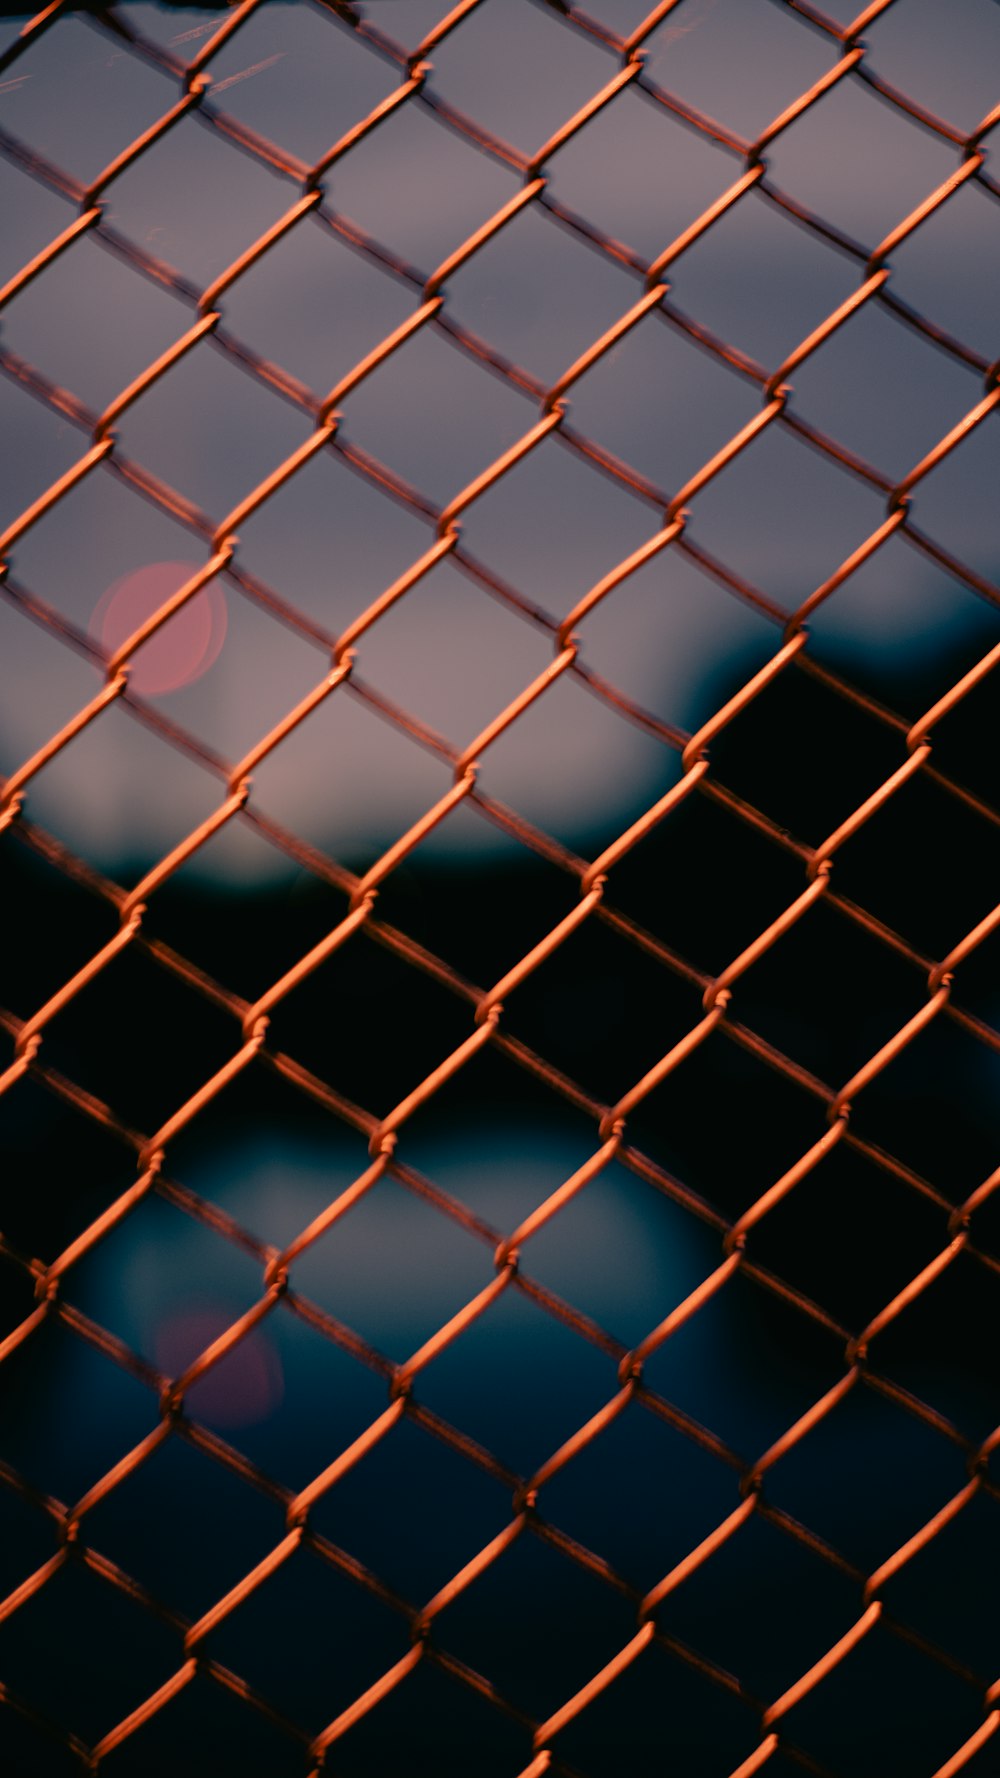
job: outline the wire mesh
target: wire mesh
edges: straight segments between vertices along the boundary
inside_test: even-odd
[[[998,1501],[990,1466],[1000,1431],[973,1437],[879,1363],[886,1336],[956,1266],[995,1281],[1000,1261],[978,1232],[1000,1170],[959,1191],[931,1181],[857,1128],[856,1109],[873,1086],[934,1028],[954,1027],[992,1067],[1000,1032],[963,988],[972,963],[1000,928],[1000,905],[977,883],[978,916],[931,955],[838,887],[843,857],[917,778],[989,833],[1000,819],[989,801],[936,763],[934,742],[1000,661],[997,641],[913,715],[901,716],[809,652],[815,615],[896,538],[996,611],[1000,590],[918,523],[924,484],[1000,406],[1000,368],[897,295],[890,261],[912,235],[968,187],[996,205],[987,147],[1000,107],[958,128],[881,78],[865,44],[892,0],[841,23],[802,0],[780,0],[783,28],[817,35],[830,66],[749,140],[653,80],[647,52],[690,8],[665,0],[623,30],[559,0],[557,26],[605,52],[609,76],[534,152],[524,153],[451,105],[432,59],[484,2],[463,0],[407,48],[346,0],[316,5],[328,29],[364,47],[399,82],[310,165],[224,110],[212,65],[262,3],[245,0],[223,20],[186,33],[182,56],[139,31],[126,9],[95,7],[86,24],[164,78],[164,110],[86,183],[4,131],[2,157],[74,207],[75,215],[0,291],[3,309],[88,236],[189,311],[190,324],[99,412],[0,343],[3,372],[82,437],[81,451],[0,537],[4,600],[99,671],[101,687],[6,777],[0,804],[5,847],[30,851],[114,914],[116,930],[37,1004],[1,1013],[11,1052],[0,1087],[13,1100],[33,1082],[112,1135],[135,1157],[133,1182],[46,1259],[3,1239],[4,1264],[30,1283],[35,1303],[6,1333],[0,1357],[23,1356],[54,1323],[126,1372],[159,1403],[155,1425],[70,1504],[5,1460],[0,1479],[47,1523],[53,1547],[0,1605],[6,1621],[79,1567],[168,1626],[177,1664],[94,1737],[49,1714],[43,1671],[30,1698],[3,1684],[1,1702],[87,1771],[103,1771],[127,1742],[148,1750],[179,1697],[198,1680],[225,1691],[288,1738],[303,1771],[338,1770],[352,1731],[398,1694],[405,1712],[416,1669],[434,1668],[517,1725],[525,1747],[518,1778],[587,1770],[585,1740],[566,1763],[567,1731],[651,1658],[679,1664],[743,1706],[745,1748],[730,1778],[783,1766],[826,1772],[821,1750],[796,1737],[797,1706],[859,1662],[872,1641],[905,1643],[960,1681],[967,1697],[965,1737],[920,1769],[939,1778],[974,1768],[1000,1728],[1000,1679],[976,1672],[889,1607],[887,1585],[977,1503]],[[665,551],[724,588],[774,626],[771,653],[690,733],[653,716],[587,664],[587,621]],[[426,1373],[506,1296],[519,1294],[616,1364],[617,1388],[529,1474],[518,1474],[420,1399]],[[367,1141],[369,1163],[282,1247],[263,1242],[173,1175],[177,1142],[239,1080],[265,1071]],[[350,870],[268,815],[254,793],[254,775],[328,700],[358,698],[449,768],[451,785],[361,871]],[[410,1603],[315,1526],[316,1508],[406,1422],[511,1489],[510,1520],[422,1604]],[[169,1443],[181,1441],[281,1506],[286,1532],[196,1619],[179,1614],[90,1542],[90,1517]],[[400,1364],[302,1293],[295,1278],[304,1255],[391,1180],[492,1250],[492,1274]],[[442,739],[358,674],[372,631],[445,560],[551,641],[552,660],[460,746]],[[635,724],[680,761],[669,788],[588,859],[492,798],[480,781],[492,748],[563,680],[578,683],[615,718]],[[75,1269],[150,1199],[161,1199],[241,1248],[261,1267],[257,1299],[175,1375],[162,1372],[73,1302]],[[76,856],[31,818],[34,780],[116,704],[214,778],[221,792],[213,809],[127,888]],[[267,1322],[294,1316],[385,1384],[387,1404],[298,1492],[273,1479],[199,1420],[188,1396]],[[860,1391],[890,1402],[965,1460],[967,1478],[865,1571],[768,1496],[774,1472]],[[510,1228],[499,1230],[451,1197],[407,1160],[409,1127],[487,1049],[590,1121],[588,1158]],[[143,649],[217,581],[327,653],[315,685],[233,763],[166,716],[135,685]],[[320,454],[331,454],[426,526],[427,546],[334,636],[240,564],[240,530]],[[699,499],[770,432],[789,434],[881,498],[882,517],[833,572],[788,609],[698,542]],[[628,1580],[548,1516],[552,1485],[631,1408],[660,1419],[733,1474],[730,1509],[664,1572]],[[647,1380],[651,1360],[740,1280],[834,1340],[842,1356],[836,1379],[749,1462]],[[339,1574],[398,1614],[409,1638],[404,1652],[323,1722],[294,1722],[211,1652],[212,1633],[303,1557]],[[162,889],[230,824],[246,826],[330,887],[341,914],[254,999],[243,997],[148,931]],[[545,1717],[534,1715],[449,1647],[449,1616],[522,1538],[544,1544],[627,1603],[632,1632]],[[614,1164],[715,1233],[717,1262],[629,1346],[531,1276],[533,1242]],[[52,1064],[50,1033],[125,952],[137,952],[225,1016],[228,1054],[151,1129],[140,1129]],[[460,1040],[440,1054],[425,1046],[411,1085],[387,1109],[360,1105],[273,1039],[275,1015],[332,957],[370,941],[453,996],[466,1023]],[[461,805],[557,869],[566,886],[559,911],[494,981],[476,982],[379,914],[383,891]],[[102,474],[182,524],[204,549],[204,563],[114,647],[102,647],[19,578],[17,549],[84,480]],[[463,542],[463,521],[489,492],[550,439],[656,516],[649,537],[555,617],[502,581]],[[796,862],[803,886],[717,972],[708,971],[616,906],[616,876],[693,800],[706,801]],[[938,1217],[934,1251],[863,1324],[845,1325],[784,1274],[759,1258],[761,1227],[841,1150],[855,1154]],[[508,1009],[584,927],[605,930],[682,985],[686,1010],[675,1036],[622,1091],[595,1095],[511,1031]],[[661,322],[759,395],[758,409],[676,489],[661,486],[570,423],[575,386],[635,332]],[[762,1523],[849,1579],[856,1603],[765,1698],[673,1633],[671,1610],[679,1589]],[[436,505],[343,435],[356,391],[426,331],[523,399],[526,420],[517,440]],[[713,1040],[722,1039],[806,1095],[811,1135],[781,1172],[723,1213],[639,1145],[643,1108]],[[307,227],[334,237],[413,299],[407,316],[320,396],[232,332],[225,300],[252,267]],[[530,209],[633,280],[618,317],[548,384],[469,330],[448,305],[465,267]],[[302,440],[223,514],[211,517],[121,448],[119,422],[203,343],[294,411]],[[755,361],[673,303],[671,270],[709,231],[746,206],[767,206],[856,268],[857,284],[771,367]],[[906,1008],[848,1077],[830,1085],[739,1016],[744,980],[823,908],[904,964]],[[960,416],[900,477],[890,477],[813,423],[794,397],[794,380],[862,310],[875,310],[970,374],[970,396]],[[285,181],[295,194],[279,218],[200,288],[108,219],[114,183],[186,117]],[[716,760],[728,731],[791,677],[819,686],[884,730],[888,765],[816,845],[806,845],[720,778]],[[728,153],[736,175],[682,232],[647,260],[565,206],[552,190],[552,161],[605,111],[642,102]],[[415,109],[523,182],[425,274],[334,208],[326,183],[342,161],[404,108]],[[775,184],[768,157],[793,124],[845,84],[859,85],[951,154],[952,169],[873,244],[856,241]],[[1,59],[5,81],[30,75],[35,48],[72,10],[56,0],[21,29]],[[622,1771],[636,1756],[625,1712],[616,1734]],[[727,1116],[722,1085],[709,1115]]]

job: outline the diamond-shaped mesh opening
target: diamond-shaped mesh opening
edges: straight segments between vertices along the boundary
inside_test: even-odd
[[[731,0],[587,11],[560,0],[242,6],[225,13],[131,3],[3,20],[3,421],[9,446],[0,535],[0,867],[5,875],[0,1112],[8,1184],[0,1243],[1,1763],[16,1774],[200,1772],[597,1778],[669,1763],[691,1774],[946,1778],[992,1770],[1000,1733],[987,1572],[996,1533],[997,1055],[996,789],[989,702],[1000,657],[993,486],[999,394],[987,308],[1000,188],[990,167],[996,11]]]

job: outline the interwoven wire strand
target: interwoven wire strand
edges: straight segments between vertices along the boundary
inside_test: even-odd
[[[808,618],[894,535],[996,607],[1000,591],[916,524],[922,480],[1000,405],[1000,369],[903,302],[892,289],[891,254],[968,182],[1000,200],[985,148],[1000,105],[969,129],[954,127],[891,86],[871,66],[861,34],[893,1],[876,0],[843,29],[806,0],[776,0],[829,43],[831,68],[749,142],[660,87],[645,68],[644,45],[683,0],[662,0],[626,38],[560,0],[562,22],[608,52],[609,80],[529,158],[455,110],[431,85],[431,56],[483,0],[462,0],[412,49],[403,49],[346,0],[316,0],[319,13],[398,71],[397,89],[309,166],[229,116],[211,100],[211,63],[263,0],[244,0],[186,64],[144,37],[110,5],[89,20],[175,88],[162,116],[86,186],[4,133],[0,154],[76,206],[77,217],[0,292],[0,309],[86,234],[177,298],[193,317],[178,339],[98,414],[0,344],[2,370],[84,435],[81,456],[0,538],[3,597],[103,671],[102,689],[8,778],[0,795],[0,828],[118,911],[118,933],[40,1007],[0,1016],[15,1048],[0,1093],[29,1076],[120,1138],[135,1155],[135,1183],[48,1262],[1,1244],[3,1256],[32,1279],[38,1304],[0,1346],[5,1359],[52,1318],[157,1393],[160,1422],[75,1504],[44,1496],[6,1463],[0,1478],[51,1520],[57,1550],[0,1604],[5,1619],[73,1560],[167,1621],[178,1634],[177,1672],[90,1745],[0,1684],[0,1700],[38,1721],[92,1773],[200,1673],[266,1716],[304,1747],[307,1770],[319,1773],[331,1747],[427,1661],[530,1728],[536,1754],[519,1778],[572,1770],[558,1756],[559,1734],[654,1643],[741,1698],[757,1721],[757,1741],[731,1778],[751,1778],[780,1751],[807,1772],[822,1770],[785,1732],[789,1712],[872,1635],[903,1637],[968,1682],[975,1727],[933,1778],[953,1778],[1000,1728],[1000,1680],[970,1671],[883,1606],[884,1585],[979,1495],[1000,1496],[987,1468],[1000,1428],[977,1447],[931,1406],[879,1373],[878,1338],[962,1254],[996,1275],[1000,1262],[975,1242],[976,1213],[1000,1184],[1000,1169],[960,1204],[851,1128],[857,1097],[937,1020],[948,1020],[996,1054],[1000,1033],[961,1003],[962,965],[1000,924],[998,905],[931,958],[835,888],[838,854],[919,773],[995,827],[1000,814],[933,764],[933,734],[1000,661],[1000,641],[914,721],[900,716],[810,657]],[[369,1141],[370,1166],[282,1251],[268,1247],[169,1175],[171,1143],[244,1070],[267,1067]],[[654,719],[591,669],[581,655],[588,615],[638,569],[668,549],[757,609],[776,627],[772,657],[693,735]],[[618,1362],[618,1391],[530,1476],[519,1476],[420,1402],[420,1375],[505,1291],[518,1291]],[[512,1489],[510,1524],[429,1600],[415,1607],[312,1527],[311,1508],[407,1416]],[[766,1498],[768,1473],[858,1386],[886,1396],[965,1454],[969,1481],[868,1575]],[[636,1631],[612,1659],[544,1722],[529,1721],[490,1682],[448,1652],[437,1622],[519,1536],[543,1539],[634,1604]],[[485,1286],[401,1365],[393,1363],[295,1289],[295,1261],[388,1174],[460,1224],[493,1254]],[[87,1516],[169,1439],[181,1438],[285,1507],[287,1535],[195,1623],[168,1609],[87,1541]],[[253,797],[254,770],[330,696],[354,695],[453,768],[453,786],[359,878],[270,819]],[[674,1639],[656,1617],[663,1601],[757,1515],[856,1580],[857,1620],[778,1698],[756,1699],[714,1663]],[[412,1634],[408,1653],[319,1731],[292,1723],[204,1649],[208,1634],[299,1549],[340,1570],[403,1616]],[[594,859],[583,860],[480,790],[476,773],[490,746],[564,675],[680,755],[680,779]],[[545,1517],[545,1486],[633,1402],[675,1427],[735,1472],[734,1510],[644,1595]],[[270,1013],[336,951],[367,936],[446,987],[469,1009],[469,1034],[383,1116],[352,1103],[269,1040]],[[738,1274],[842,1340],[843,1376],[749,1465],[644,1382],[645,1362]],[[512,1231],[490,1228],[406,1164],[406,1123],[488,1044],[593,1119],[593,1155]],[[357,669],[367,631],[445,557],[553,640],[553,661],[459,751],[364,682]],[[293,1313],[386,1380],[388,1405],[365,1431],[295,1496],[187,1413],[186,1393],[271,1314]],[[257,1255],[262,1273],[259,1300],[178,1376],[166,1377],[72,1305],[73,1266],[152,1193]],[[237,762],[224,761],[130,689],[129,665],[159,628],[219,575],[328,655],[316,687]],[[127,947],[137,948],[233,1018],[232,1056],[153,1132],[138,1131],[47,1063],[44,1040],[52,1022]],[[344,895],[344,914],[330,932],[251,1005],[144,930],[144,914],[159,888],[228,822],[243,822]],[[530,1277],[530,1240],[614,1159],[717,1231],[719,1265],[630,1350]],[[614,1103],[600,1103],[504,1028],[508,999],[585,921],[601,922],[666,966],[693,990],[691,1028]],[[754,1230],[838,1145],[853,1149],[941,1211],[941,1251],[861,1329],[848,1329],[754,1258]],[[220,781],[219,807],[129,888],[105,879],[41,830],[26,813],[33,777],[116,702]],[[884,497],[884,517],[869,537],[792,612],[784,609],[697,543],[697,497],[769,428],[785,428]],[[816,1103],[816,1139],[733,1223],[674,1178],[629,1140],[629,1118],[714,1031],[801,1087]],[[380,886],[461,803],[561,868],[568,880],[567,913],[496,982],[476,985],[377,915]],[[319,452],[328,452],[427,523],[428,548],[338,636],[329,635],[240,567],[238,528]],[[802,861],[803,891],[713,978],[614,908],[614,868],[696,791]],[[14,571],[16,545],[71,489],[100,468],[183,524],[205,546],[204,566],[110,656],[23,584]],[[555,621],[486,569],[462,544],[461,515],[549,436],[657,513],[651,536]],[[883,724],[898,742],[898,764],[818,847],[808,847],[730,792],[713,771],[712,743],[784,672],[806,672]],[[914,1011],[847,1082],[818,1080],[737,1017],[742,977],[822,901],[905,960],[914,973]],[[571,426],[563,402],[578,379],[648,317],[676,329],[761,392],[760,411],[679,489],[661,489]],[[529,423],[515,444],[439,509],[339,433],[353,391],[421,329],[431,329],[526,399]],[[755,363],[674,305],[666,275],[680,256],[751,192],[858,264],[858,287],[774,368]],[[636,301],[547,388],[450,315],[446,289],[468,260],[528,207],[634,276]],[[221,518],[207,516],[121,451],[114,429],[121,416],[204,339],[303,415],[303,443]],[[980,378],[981,391],[962,419],[896,482],[817,429],[793,403],[794,373],[865,305],[876,305]],[[291,230],[310,223],[413,291],[413,314],[322,396],[256,353],[226,327],[224,295]],[[115,179],[188,113],[288,181],[295,194],[285,214],[202,291],[109,224],[102,202]],[[735,158],[733,184],[649,264],[552,196],[547,171],[557,151],[630,88]],[[331,207],[323,177],[401,106],[415,106],[523,179],[523,187],[428,274],[414,269]],[[766,153],[786,129],[843,81],[863,82],[902,117],[954,149],[955,169],[878,243],[857,243],[776,187]],[[0,59],[7,69],[71,8],[53,0]]]

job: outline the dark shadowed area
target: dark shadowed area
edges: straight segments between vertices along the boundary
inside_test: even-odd
[[[233,11],[126,2],[56,9],[26,36],[22,9],[0,6],[0,856],[4,940],[0,973],[0,1767],[15,1778],[193,1777],[678,1778],[986,1778],[1000,1769],[998,1562],[1000,926],[996,748],[999,188],[989,157],[1000,50],[995,0],[897,0],[855,31],[842,0],[637,1],[480,0],[438,34],[442,0],[271,1]],[[229,18],[203,97],[184,76]],[[197,576],[200,587],[140,645],[135,636]],[[619,88],[562,142],[558,132],[620,74]]]

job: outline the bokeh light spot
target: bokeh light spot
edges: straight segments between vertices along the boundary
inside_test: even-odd
[[[194,1417],[218,1428],[246,1427],[267,1420],[280,1404],[284,1394],[284,1375],[278,1351],[266,1334],[259,1329],[251,1332],[189,1389],[185,1398]],[[165,1317],[156,1328],[153,1344],[155,1364],[167,1377],[176,1378],[238,1317],[221,1305],[202,1304]]]
[[[215,662],[222,648],[227,628],[226,598],[218,581],[213,580],[187,603],[138,649],[128,667],[131,688],[143,696],[159,696],[194,682]],[[91,627],[105,649],[113,653],[196,573],[200,564],[183,561],[161,561],[144,565],[114,582],[101,597],[95,610]]]

